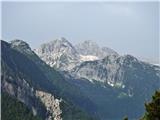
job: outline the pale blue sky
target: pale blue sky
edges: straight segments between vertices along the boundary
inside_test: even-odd
[[[111,48],[115,50],[121,54],[130,54],[141,58],[148,59],[154,61],[158,61],[159,55],[159,14],[158,12],[159,6],[158,2],[2,2],[2,39],[9,41],[13,39],[22,39],[26,41],[30,44],[32,48],[37,48],[41,44],[55,39],[60,37],[64,37],[68,39],[71,43],[75,44],[85,40],[92,40],[96,42],[101,46],[106,46]]]

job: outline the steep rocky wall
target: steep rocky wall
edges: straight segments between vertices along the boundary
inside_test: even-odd
[[[43,102],[45,106],[49,115],[48,116],[47,120],[62,120],[61,113],[62,115],[62,112],[60,108],[60,104],[61,100],[54,98],[54,96],[49,93],[42,91],[38,91],[37,89],[36,94],[36,95],[42,102],[42,104]]]

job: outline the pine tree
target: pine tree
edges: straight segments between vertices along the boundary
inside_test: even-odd
[[[152,101],[148,103],[145,103],[146,112],[143,118],[141,119],[144,120],[160,120],[160,91],[156,91],[154,95],[152,97]]]

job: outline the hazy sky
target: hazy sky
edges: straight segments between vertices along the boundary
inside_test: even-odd
[[[159,6],[158,2],[2,2],[2,39],[9,41],[13,39],[22,39],[26,41],[30,44],[32,48],[37,48],[41,44],[55,39],[60,37],[64,37],[74,44],[78,43],[85,40],[92,40],[96,42],[101,46],[106,46],[111,48],[115,50],[121,54],[129,54],[154,61],[158,61],[160,55],[159,46],[160,45],[159,40]]]

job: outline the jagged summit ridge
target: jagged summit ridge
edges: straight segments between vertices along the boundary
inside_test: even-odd
[[[87,40],[83,42],[78,44],[75,46],[78,52],[83,55],[91,55],[96,56],[101,59],[109,55],[118,55],[118,53],[111,49],[107,47],[100,47],[97,43],[90,40]]]
[[[109,55],[117,55],[118,57],[118,53],[117,53],[111,49],[106,47],[101,48],[94,42],[90,40],[84,41],[84,42],[74,46],[66,39],[62,37],[63,38],[57,39],[52,41],[41,45],[40,48],[36,49],[35,51],[39,57],[52,67],[59,68],[57,69],[64,70],[70,70],[74,68],[77,65],[85,61],[92,61],[96,60],[101,59]]]
[[[10,41],[10,46],[15,49],[22,53],[33,55],[34,53],[28,43],[24,41],[19,39],[15,39],[15,40]]]
[[[77,77],[81,79],[82,78],[84,78],[92,82],[93,80],[103,82],[101,83],[107,84],[113,87],[119,87],[124,88],[125,86],[124,75],[127,70],[128,69],[132,70],[137,69],[138,66],[142,66],[140,67],[145,70],[146,64],[141,61],[140,61],[135,57],[131,55],[128,54],[121,56],[114,54],[112,54],[107,56],[102,59],[98,59],[98,60],[82,62],[81,64],[76,66],[76,67],[72,69],[71,73],[72,75]],[[151,67],[149,64],[148,66]],[[149,68],[151,69],[153,68]]]
[[[47,53],[56,52],[76,52],[76,51],[70,42],[66,40],[66,39],[62,37],[62,38],[57,39],[49,42],[47,43],[42,44],[38,50],[37,48],[37,52]]]
[[[79,57],[79,56],[76,50],[69,41],[68,41],[64,38],[59,38],[61,39],[57,39],[52,41],[48,43],[42,44],[39,49],[36,49],[35,51],[39,57],[52,67],[58,68],[62,70],[68,70],[73,68],[75,64],[77,64]]]
[[[153,68],[149,65],[144,63],[133,56],[128,54],[122,56],[113,50],[107,47],[101,47],[97,44],[94,42],[90,40],[85,41],[77,45],[73,46],[70,42],[63,38],[61,39],[57,39],[47,44],[43,44],[46,46],[44,48],[48,50],[43,50],[43,47],[37,49],[41,52],[37,52],[38,56],[48,64],[52,67],[56,67],[58,71],[67,71],[73,77],[79,78],[80,79],[84,78],[92,82],[97,81],[103,83],[103,84],[113,86],[111,87],[125,88],[126,84],[126,82],[131,81],[128,79],[141,79],[141,78],[146,70],[146,69],[150,69],[151,70],[156,68]],[[128,75],[128,71],[132,72],[136,75]],[[125,78],[129,76],[131,76],[134,78]],[[139,73],[140,69],[142,73],[140,75]]]
[[[29,45],[29,44],[22,40],[16,39],[11,41],[10,42],[12,47],[14,47],[12,48],[17,47],[25,49],[30,49],[31,50],[30,46]]]

